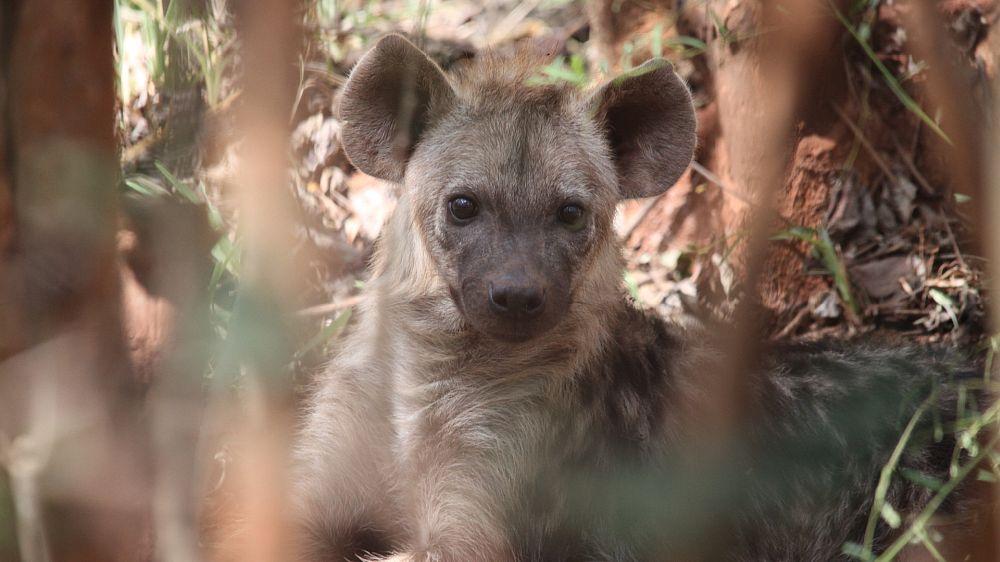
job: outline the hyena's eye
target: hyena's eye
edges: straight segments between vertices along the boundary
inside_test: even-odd
[[[451,215],[458,223],[466,222],[470,220],[478,214],[478,206],[473,198],[466,196],[458,196],[453,198],[449,201],[448,206]]]
[[[586,225],[586,218],[584,209],[578,205],[574,204],[566,204],[559,209],[557,215],[559,221],[571,231],[579,231]]]

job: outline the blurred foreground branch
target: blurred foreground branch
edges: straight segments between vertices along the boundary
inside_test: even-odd
[[[236,19],[241,37],[243,68],[243,104],[238,116],[243,141],[236,191],[240,212],[239,225],[246,252],[234,320],[241,342],[232,337],[229,351],[239,358],[244,405],[232,403],[225,414],[231,427],[240,427],[234,443],[238,465],[235,476],[228,483],[238,501],[231,514],[239,522],[238,539],[221,546],[220,559],[247,561],[277,561],[295,559],[288,518],[286,466],[294,416],[291,385],[286,370],[293,352],[287,338],[299,285],[304,278],[292,256],[292,203],[287,185],[289,123],[298,77],[295,64],[300,51],[300,5],[294,0],[267,0],[237,5]]]
[[[112,4],[97,0],[13,0],[0,7],[0,207],[0,362],[0,442],[3,446],[3,460],[14,490],[20,553],[3,552],[4,559],[90,561],[142,559],[148,548],[150,470],[144,423],[140,415],[141,394],[130,373],[121,331],[115,231],[118,211],[113,108],[115,101],[112,55]]]

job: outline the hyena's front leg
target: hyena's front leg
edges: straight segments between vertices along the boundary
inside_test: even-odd
[[[495,468],[475,461],[442,455],[436,458],[427,458],[406,492],[408,499],[406,510],[412,525],[407,550],[387,560],[395,562],[502,562],[515,560],[500,502],[510,497],[497,474],[489,474]]]
[[[397,428],[399,459],[404,468],[401,492],[404,517],[408,523],[406,548],[399,556],[388,560],[414,562],[502,562],[515,560],[517,548],[511,532],[509,519],[523,495],[521,488],[536,457],[529,452],[537,448],[538,430],[538,412],[530,411],[520,404],[496,400],[486,408],[477,404],[490,402],[481,398],[467,402],[457,395],[434,402],[409,419],[415,423]]]
[[[313,402],[296,451],[295,498],[299,542],[298,549],[307,561],[356,560],[378,553],[389,553],[398,542],[396,513],[399,509],[392,500],[387,483],[388,466],[390,466],[391,430],[382,393],[370,387],[362,387],[363,377],[342,377],[325,383]]]

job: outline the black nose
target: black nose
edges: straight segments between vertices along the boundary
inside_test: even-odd
[[[489,284],[489,298],[491,307],[497,312],[508,316],[525,319],[535,316],[542,310],[544,304],[545,290],[539,286],[517,276],[503,276]]]

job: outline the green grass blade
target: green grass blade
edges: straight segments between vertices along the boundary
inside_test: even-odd
[[[638,286],[635,280],[629,271],[623,271],[623,280],[629,293],[632,298],[636,303],[641,305],[641,301],[638,289]]]
[[[920,118],[925,124],[950,145],[953,145],[952,141],[936,122],[926,114],[916,101],[909,96],[892,73],[881,61],[861,34],[853,27],[849,21],[832,3],[828,3],[838,19],[855,39],[882,75],[889,88],[906,108]]]
[[[157,161],[153,163],[157,169],[171,185],[176,192],[192,203],[200,204],[201,201],[195,192],[184,182],[171,173],[161,162]]]
[[[905,546],[923,530],[933,515],[950,494],[987,455],[1000,441],[1000,433],[992,438],[976,457],[972,458],[960,471],[958,475],[948,481],[942,488],[931,500],[909,528],[897,538],[875,562],[891,562]]]
[[[162,197],[169,193],[154,181],[148,178],[138,176],[134,177],[126,178],[124,182],[127,187],[140,194],[150,197]]]
[[[300,349],[295,354],[298,359],[313,349],[328,342],[344,328],[352,315],[352,309],[348,308],[340,313],[331,323],[323,328]]]
[[[865,532],[863,547],[866,553],[872,553],[876,525],[886,502],[886,497],[891,480],[900,459],[918,422],[925,412],[937,398],[937,394],[935,390],[918,408],[910,419],[889,459],[882,470],[880,476]]]

